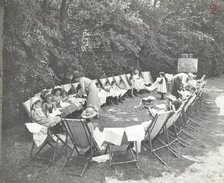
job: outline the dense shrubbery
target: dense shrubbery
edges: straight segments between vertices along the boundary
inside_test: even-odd
[[[4,104],[3,108],[4,118],[4,123],[16,122],[15,118],[22,111],[21,102],[25,100],[42,89],[66,82],[66,77],[75,70],[81,71],[87,76],[91,78],[96,78],[129,72],[132,67],[139,67],[145,70],[150,70],[155,77],[159,71],[172,72],[176,72],[176,61],[181,53],[192,53],[199,58],[199,73],[211,76],[216,76],[223,72],[224,46],[224,5],[221,0],[217,1],[218,10],[216,15],[210,15],[209,9],[210,3],[203,0],[168,0],[164,1],[122,0],[40,0],[33,1],[16,0],[10,0],[5,8],[4,45]]]

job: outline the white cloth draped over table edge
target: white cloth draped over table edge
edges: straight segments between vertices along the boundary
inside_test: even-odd
[[[48,128],[44,126],[37,123],[25,123],[25,125],[29,131],[33,134],[33,140],[37,147],[41,146],[43,144],[47,137],[47,130]]]
[[[137,151],[140,152],[141,150],[141,141],[144,140],[145,136],[145,132],[151,123],[152,121],[151,120],[147,121],[146,121],[139,125],[135,125],[123,128],[124,127],[118,128],[103,128],[105,129],[101,132],[97,126],[93,133],[93,136],[100,149],[105,141],[113,144],[116,145],[120,146],[125,132],[127,136],[127,140],[130,142],[137,142]],[[134,143],[133,151],[134,149],[136,152],[136,147]]]

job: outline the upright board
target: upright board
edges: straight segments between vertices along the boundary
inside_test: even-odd
[[[178,61],[178,65],[177,70],[179,73],[182,72],[188,72],[197,73],[198,69],[198,59],[196,58],[179,58]]]

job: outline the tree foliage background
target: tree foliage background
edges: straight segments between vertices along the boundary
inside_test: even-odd
[[[161,71],[172,73],[176,72],[177,59],[183,53],[193,53],[199,60],[199,75],[205,74],[209,76],[217,76],[223,72],[224,58],[224,2],[221,0],[216,0],[217,10],[216,15],[211,15],[209,8],[212,2],[201,0],[37,0],[33,1],[25,0],[9,0],[5,6],[4,37],[4,78],[3,122],[5,125],[15,123],[22,121],[24,112],[20,103],[26,100],[34,94],[45,88],[49,88],[59,84],[66,83],[66,78],[75,70],[82,72],[88,77],[93,78],[97,78],[130,72],[133,68],[137,67],[143,70],[150,70],[154,77]]]

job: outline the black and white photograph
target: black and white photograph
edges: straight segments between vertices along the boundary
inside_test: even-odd
[[[1,0],[0,5],[0,177],[0,183],[193,183],[224,183],[224,0]]]

